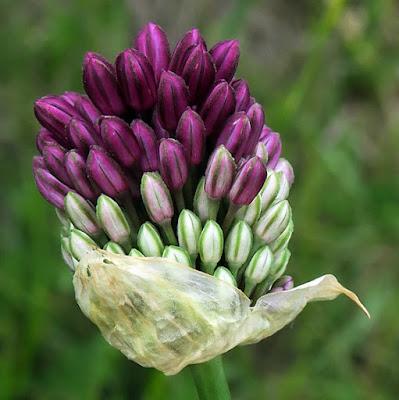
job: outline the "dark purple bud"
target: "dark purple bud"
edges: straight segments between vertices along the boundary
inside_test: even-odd
[[[39,191],[46,200],[57,208],[62,209],[64,208],[64,198],[69,191],[73,190],[67,186],[60,181],[55,177],[46,169],[38,168],[33,171],[36,184]]]
[[[44,148],[47,144],[58,144],[58,143],[54,136],[47,129],[43,128],[41,128],[37,136],[36,137],[36,146],[39,152],[42,153]]]
[[[169,132],[163,127],[159,118],[158,110],[156,109],[155,109],[152,116],[152,125],[156,136],[158,140],[159,140],[163,138],[169,138],[170,136]]]
[[[185,149],[188,162],[192,165],[199,165],[201,162],[203,157],[205,145],[205,126],[200,116],[189,107],[182,115],[179,121],[176,131],[176,137],[182,144]]]
[[[34,111],[37,118],[41,125],[50,131],[62,145],[67,146],[69,142],[65,132],[65,127],[76,113],[76,112],[72,105],[60,96],[54,96],[46,96],[36,100],[34,107]]]
[[[256,99],[252,96],[250,96],[249,104],[248,105],[248,109],[254,104],[256,103]]]
[[[34,171],[40,168],[42,169],[46,169],[47,168],[43,157],[41,156],[35,156],[33,157],[32,166]]]
[[[251,129],[251,125],[249,119],[245,113],[246,112],[237,112],[230,116],[227,121],[217,141],[216,146],[224,145],[229,152],[233,155],[236,160],[240,160],[243,156],[247,147],[250,135]]]
[[[81,96],[81,98],[75,102],[75,107],[79,115],[86,121],[92,123],[92,125],[96,128],[98,128],[98,120],[101,116],[101,112],[96,108],[90,99],[86,96]]]
[[[65,159],[65,149],[61,146],[57,144],[49,144],[44,147],[43,152],[43,157],[46,164],[48,170],[56,177],[65,184],[69,186],[71,185],[69,177],[65,169],[64,161]]]
[[[141,112],[148,110],[155,104],[157,87],[156,86],[153,68],[145,55],[134,49],[127,49],[118,55],[116,62],[116,71],[119,83],[123,93],[126,103],[136,111]]]
[[[267,175],[266,168],[262,160],[255,156],[246,161],[238,171],[230,191],[229,196],[230,201],[236,205],[241,206],[250,204],[256,196],[262,187],[266,179]]]
[[[235,92],[236,106],[235,111],[247,111],[249,107],[250,99],[250,95],[248,83],[245,80],[241,79],[235,79],[231,84]]]
[[[97,146],[93,146],[90,150],[87,161],[87,173],[92,182],[97,185],[102,192],[111,197],[119,197],[128,191],[129,185],[127,180],[119,165],[101,148]]]
[[[262,107],[259,103],[255,103],[248,109],[247,113],[251,126],[251,130],[248,142],[247,144],[246,155],[253,155],[256,146],[259,140],[264,123],[265,117],[264,112]]]
[[[63,98],[67,101],[70,105],[75,106],[77,101],[82,97],[82,95],[76,92],[70,91],[66,91],[60,96]]]
[[[83,64],[83,83],[85,90],[89,97],[98,109],[104,114],[122,116],[126,111],[126,107],[124,103],[120,89],[118,84],[114,66],[108,62],[105,58],[98,54],[93,52],[88,52],[85,56]]]
[[[220,199],[228,194],[232,184],[235,171],[235,163],[233,158],[229,151],[222,145],[215,149],[215,150],[209,159],[205,174],[205,192],[213,199]]]
[[[201,108],[200,113],[206,128],[206,135],[208,136],[214,132],[220,125],[224,123],[227,117],[234,112],[235,106],[235,101],[233,89],[231,87],[226,81],[222,81],[214,87]]]
[[[226,40],[218,43],[213,47],[210,51],[216,67],[216,80],[224,79],[228,82],[230,82],[234,75],[237,68],[240,54],[239,45],[239,40]]]
[[[275,168],[280,157],[282,148],[280,136],[277,132],[270,132],[269,134],[264,136],[262,135],[261,142],[265,143],[268,154],[268,159],[267,168],[273,169]]]
[[[174,131],[182,114],[188,106],[188,91],[184,80],[179,76],[170,71],[162,72],[158,89],[158,111],[161,123],[168,131]]]
[[[70,179],[71,184],[77,192],[87,199],[94,201],[100,193],[98,189],[92,184],[88,178],[86,168],[86,161],[82,155],[75,150],[71,150],[65,154],[65,168]]]
[[[151,22],[144,26],[144,28],[140,31],[135,40],[135,47],[148,58],[153,68],[157,83],[163,70],[167,70],[168,68],[170,57],[170,52],[169,45],[166,34],[161,27]]]
[[[100,138],[98,133],[94,129],[92,125],[79,118],[72,118],[66,128],[67,133],[69,137],[75,148],[79,150],[83,154],[87,154],[91,145],[102,144],[101,138]]]
[[[294,281],[292,276],[285,275],[280,278],[274,283],[272,289],[269,291],[273,293],[275,292],[278,292],[292,289],[294,286]]]
[[[261,141],[265,141],[263,140],[272,133],[272,129],[266,125],[264,125],[262,129],[261,134],[259,140]]]
[[[206,46],[205,42],[200,33],[198,29],[192,29],[186,33],[183,37],[177,44],[172,55],[171,61],[168,69],[180,75],[181,74],[192,49],[196,46],[201,44],[206,52]]]
[[[164,181],[170,190],[180,190],[186,182],[188,177],[188,166],[184,148],[177,140],[171,139],[162,139],[159,146],[160,172]]]
[[[141,155],[141,151],[137,140],[128,124],[120,118],[111,116],[104,116],[100,121],[101,136],[107,149],[119,162],[124,168],[129,168],[138,161]]]
[[[202,43],[193,48],[183,68],[181,75],[187,84],[189,90],[190,102],[195,103],[199,102],[207,94],[215,79],[215,67],[211,57],[208,52],[204,49]]]
[[[139,144],[141,152],[140,163],[140,167],[143,172],[154,171],[158,170],[159,165],[158,142],[153,129],[141,120],[137,119],[132,121],[131,128]]]

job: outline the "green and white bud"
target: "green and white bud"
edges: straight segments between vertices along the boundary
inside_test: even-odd
[[[245,277],[245,288],[244,293],[249,297],[252,293],[256,286],[260,283],[265,280],[270,273],[272,267],[273,261],[273,254],[271,250],[268,246],[264,246],[257,251],[253,256],[248,266],[246,267],[244,275]]]
[[[209,274],[213,274],[213,272],[221,258],[223,253],[223,249],[224,239],[223,232],[221,228],[218,223],[213,220],[208,220],[205,225],[201,233],[199,240],[199,252],[202,264],[202,269]]]
[[[116,201],[104,194],[103,194],[98,197],[96,209],[97,217],[107,236],[114,242],[124,246],[129,246],[131,239],[130,237],[131,231],[128,221],[121,208]]]
[[[168,245],[170,246],[166,246],[163,252],[162,257],[165,258],[175,261],[179,263],[187,266],[191,266],[191,262],[190,257],[187,251],[184,249],[180,247],[172,245]]]
[[[281,201],[286,200],[289,194],[290,185],[286,177],[283,172],[277,172],[273,170],[269,170],[267,179],[266,179],[265,183],[260,192],[261,198],[261,205],[262,213],[266,212],[272,205],[276,204]]]
[[[140,251],[147,257],[161,257],[164,249],[164,245],[162,241],[161,237],[158,231],[152,223],[146,222],[140,227],[137,238],[137,245]]]
[[[70,250],[72,255],[76,260],[80,261],[83,256],[90,252],[94,249],[98,247],[96,243],[85,233],[77,229],[72,228],[70,232],[70,238],[69,236],[70,244]]]
[[[65,236],[61,235],[61,253],[64,261],[73,272],[78,262],[77,261],[72,255],[70,247],[70,238]]]
[[[279,202],[287,199],[289,194],[290,188],[290,184],[286,176],[283,172],[276,172],[277,176],[278,174],[279,185],[279,189],[272,203],[273,205],[279,203]]]
[[[236,280],[230,271],[230,270],[222,266],[218,267],[217,267],[214,273],[214,276],[219,279],[228,283],[233,286],[237,287],[237,283]]]
[[[193,264],[198,254],[198,243],[202,228],[200,218],[190,210],[185,209],[181,211],[178,220],[177,228],[178,242],[180,247],[186,249],[191,258]]]
[[[129,253],[128,255],[134,257],[145,257],[143,253],[142,253],[138,250],[134,248],[132,248]]]
[[[294,228],[294,226],[292,218],[291,218],[287,226],[283,232],[281,233],[279,237],[270,244],[270,247],[273,252],[273,253],[277,253],[283,249],[286,248],[289,242],[293,232]]]
[[[291,209],[287,199],[273,206],[266,211],[254,225],[254,232],[257,239],[267,244],[271,243],[278,238],[281,233],[285,230],[291,218]]]
[[[102,230],[97,220],[95,212],[93,207],[82,196],[75,192],[70,191],[65,197],[64,200],[65,211],[67,216],[76,228],[84,232],[90,236],[90,237],[95,238],[102,234]]]
[[[231,271],[233,276],[237,277],[238,271],[242,265],[246,262],[249,256],[253,243],[253,236],[252,231],[249,225],[244,221],[237,221],[232,228],[229,233],[226,240],[225,249],[225,258]]]
[[[69,226],[70,222],[64,211],[58,208],[55,208],[55,210],[57,217],[63,226]]]
[[[219,208],[219,201],[217,200],[211,199],[205,191],[205,177],[202,177],[197,187],[194,198],[193,202],[194,208],[195,213],[200,219],[202,223],[208,220],[216,220]]]
[[[112,253],[117,254],[122,254],[124,255],[125,253],[123,249],[118,243],[111,241],[110,241],[106,243],[103,249]]]
[[[238,220],[243,220],[251,226],[259,219],[261,213],[262,207],[261,200],[261,196],[259,193],[254,199],[248,206],[244,206],[240,208],[236,214],[235,219]]]
[[[283,275],[285,271],[291,255],[290,251],[287,248],[277,254],[275,254],[273,260],[269,274],[266,279],[259,284],[256,288],[253,296],[254,300],[256,300],[270,290],[274,282]]]

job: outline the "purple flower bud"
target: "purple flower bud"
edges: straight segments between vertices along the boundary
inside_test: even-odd
[[[138,142],[135,136],[127,123],[118,117],[106,116],[100,119],[101,136],[107,149],[125,168],[129,168],[139,160],[141,152]]]
[[[188,166],[184,148],[177,140],[171,139],[162,139],[159,146],[160,172],[164,181],[170,190],[180,190],[186,182],[188,177]]]
[[[250,135],[251,129],[251,125],[249,119],[245,113],[246,112],[237,112],[230,116],[227,121],[217,141],[216,146],[224,145],[229,152],[234,156],[236,160],[240,160],[244,153],[247,147]]]
[[[82,97],[82,95],[76,92],[72,91],[66,91],[60,96],[67,101],[70,105],[75,106],[76,102]]]
[[[158,170],[159,165],[158,148],[157,139],[154,132],[151,127],[141,120],[137,119],[132,121],[131,128],[137,140],[141,150],[140,165],[142,171],[154,171]]]
[[[127,49],[118,55],[116,62],[116,71],[119,83],[121,87],[126,103],[137,112],[142,112],[151,108],[155,104],[157,87],[156,86],[153,68],[145,55],[134,49]]]
[[[235,165],[233,157],[227,149],[222,145],[215,149],[215,150],[209,159],[205,174],[205,192],[213,199],[220,199],[228,194],[232,184],[235,171]]]
[[[295,179],[293,168],[289,161],[283,158],[280,158],[277,163],[275,167],[275,171],[278,172],[282,172],[285,176],[290,186],[291,186],[294,181],[294,177]]]
[[[266,125],[264,125],[262,129],[261,134],[259,140],[262,141],[272,133],[272,129]]]
[[[201,163],[204,152],[205,144],[205,126],[200,116],[189,107],[182,115],[179,121],[176,131],[176,138],[181,142],[185,149],[188,162],[192,165],[198,165]]]
[[[72,185],[77,192],[87,199],[94,201],[100,193],[98,189],[90,182],[87,176],[86,166],[86,162],[82,155],[75,150],[71,150],[65,154],[65,168],[70,179]]]
[[[168,69],[180,75],[181,74],[192,49],[196,46],[201,44],[206,52],[206,46],[205,42],[200,33],[198,29],[192,29],[186,33],[183,37],[177,44],[172,55],[171,61]]]
[[[98,134],[91,125],[83,120],[78,118],[72,118],[66,128],[67,133],[69,137],[75,148],[83,154],[87,154],[91,145],[102,144],[101,139]]]
[[[162,72],[158,89],[158,111],[161,123],[168,131],[174,131],[182,114],[188,105],[188,91],[185,83],[182,78],[170,71]]]
[[[81,98],[76,101],[75,106],[76,109],[78,113],[85,121],[90,122],[92,123],[95,128],[98,128],[98,120],[101,116],[101,112],[96,108],[90,99],[86,96],[81,96]]]
[[[262,142],[258,142],[255,148],[254,154],[258,157],[263,161],[265,165],[267,165],[268,157],[268,153],[266,147],[266,145]]]
[[[162,139],[163,138],[169,138],[170,136],[169,132],[163,127],[159,118],[158,110],[156,109],[155,109],[152,116],[152,124],[154,131],[155,134],[158,140]]]
[[[104,193],[111,197],[119,197],[129,190],[128,182],[119,165],[101,148],[97,146],[93,146],[90,150],[87,161],[87,173],[92,182],[96,184],[100,189]]]
[[[34,171],[38,169],[46,169],[47,167],[45,163],[44,157],[40,156],[35,156],[33,157],[32,166]]]
[[[162,224],[171,220],[174,214],[173,203],[169,191],[158,172],[145,172],[141,181],[141,193],[144,204],[150,218],[154,223]]]
[[[234,75],[237,68],[240,54],[239,47],[239,40],[226,40],[218,43],[210,50],[210,54],[211,54],[215,64],[217,72],[216,73],[216,80],[224,79],[228,82],[230,82]]]
[[[46,164],[48,170],[56,177],[65,184],[69,186],[71,185],[69,177],[65,169],[64,163],[65,155],[65,149],[61,146],[57,144],[49,144],[44,147],[43,152],[43,157]]]
[[[280,157],[282,148],[280,136],[277,132],[270,132],[269,134],[265,135],[261,135],[261,140],[264,144],[265,142],[266,147],[269,157],[267,165],[267,168],[274,169]]]
[[[247,205],[251,203],[262,187],[267,176],[266,168],[262,160],[255,156],[248,160],[244,164],[238,172],[235,178],[229,194],[229,198],[231,202],[238,206]]]
[[[155,75],[157,83],[163,70],[167,70],[170,58],[170,53],[169,44],[165,33],[160,26],[159,26],[151,22],[144,26],[135,39],[135,47],[146,56],[152,65]]]
[[[83,64],[83,83],[85,90],[89,97],[98,109],[104,114],[111,115],[111,114],[119,116],[125,114],[126,109],[117,80],[114,66],[108,62],[105,58],[98,54],[93,52],[88,52],[85,56]]]
[[[226,81],[222,81],[214,87],[201,108],[200,113],[206,128],[206,135],[208,136],[214,132],[226,119],[229,115],[233,113],[235,108],[235,101],[233,89],[231,87]]]
[[[73,190],[67,186],[60,181],[55,177],[46,169],[39,168],[33,171],[36,184],[39,191],[46,200],[57,208],[62,209],[64,208],[64,198],[68,192]]]
[[[39,152],[42,153],[44,148],[47,144],[58,144],[58,143],[54,136],[47,129],[43,128],[41,128],[37,136],[36,137],[36,146]]]
[[[235,111],[247,111],[249,107],[250,99],[250,93],[248,84],[245,80],[241,79],[235,79],[231,84],[235,92],[236,106]]]
[[[65,132],[65,127],[76,113],[76,112],[72,105],[60,96],[45,96],[35,101],[34,110],[36,117],[42,126],[48,129],[56,138],[61,144],[66,146],[69,142]]]
[[[189,90],[190,100],[191,103],[196,103],[203,99],[203,97],[207,94],[215,79],[215,67],[211,57],[208,52],[204,49],[202,43],[193,48],[183,68],[181,75],[187,84]]]
[[[255,103],[248,109],[247,113],[251,126],[251,130],[249,138],[247,145],[246,155],[252,155],[259,140],[260,136],[264,123],[265,115],[262,107],[259,103]]]
[[[292,277],[292,276],[285,275],[280,278],[274,283],[272,288],[270,291],[274,293],[274,292],[278,292],[292,289],[294,286],[294,281]]]

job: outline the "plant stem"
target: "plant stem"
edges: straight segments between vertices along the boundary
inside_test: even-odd
[[[191,365],[191,370],[200,400],[231,400],[230,392],[224,371],[221,356],[217,357],[204,363],[200,364]]]

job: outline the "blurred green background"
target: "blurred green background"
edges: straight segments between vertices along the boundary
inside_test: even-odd
[[[265,106],[268,123],[282,135],[285,156],[294,164],[296,178],[291,197],[296,227],[291,247],[293,255],[289,267],[297,283],[331,272],[360,295],[372,314],[370,322],[349,301],[342,298],[330,303],[310,305],[292,324],[271,338],[257,345],[235,349],[225,356],[227,373],[235,399],[373,399],[397,399],[399,395],[399,94],[399,4],[393,0],[331,1],[310,0],[228,1],[209,0],[163,1],[3,0],[0,5],[0,158],[1,163],[0,254],[0,399],[113,399],[195,399],[189,370],[169,379],[156,371],[142,368],[129,361],[105,343],[95,327],[84,317],[75,303],[70,274],[62,262],[59,250],[58,222],[52,209],[36,192],[31,174],[31,159],[35,152],[34,140],[38,127],[32,112],[33,99],[50,93],[81,89],[81,60],[87,50],[99,51],[111,58],[127,46],[137,29],[150,19],[161,24],[168,33],[172,44],[191,26],[199,27],[210,44],[224,38],[238,37],[242,43],[239,75],[248,79],[253,95]]]

